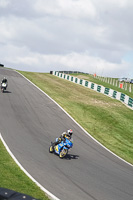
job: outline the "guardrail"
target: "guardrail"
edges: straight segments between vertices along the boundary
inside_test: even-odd
[[[101,93],[110,97],[118,100],[122,102],[128,106],[132,109],[133,109],[133,99],[125,94],[114,90],[110,88],[107,88],[101,85],[99,85],[95,83],[85,80],[77,78],[77,77],[62,73],[61,73],[57,71],[53,71],[52,74],[60,78],[65,79],[72,82],[83,86],[93,90],[97,92]]]

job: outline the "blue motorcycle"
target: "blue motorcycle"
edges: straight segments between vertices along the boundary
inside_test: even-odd
[[[73,139],[70,139],[70,140],[66,138],[64,142],[63,141],[55,146],[53,147],[51,143],[51,146],[49,148],[49,152],[52,153],[54,152],[59,155],[60,159],[61,158],[65,157],[68,153],[68,151],[71,147],[72,149],[73,143]],[[58,140],[58,138],[56,138],[56,143]]]

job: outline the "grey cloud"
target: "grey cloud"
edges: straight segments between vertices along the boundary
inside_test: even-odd
[[[43,70],[43,65],[54,66],[54,65],[67,68],[81,69],[88,70],[88,62],[91,67],[93,72],[93,66],[99,65],[99,74],[103,68],[106,73],[115,74],[114,71],[119,72],[119,66],[121,66],[123,70],[123,74],[125,74],[125,70],[128,66],[130,70],[131,66],[124,62],[123,61],[124,54],[132,50],[133,42],[132,36],[133,32],[132,22],[133,18],[133,5],[130,0],[127,1],[123,0],[113,1],[115,0],[109,1],[101,0],[98,2],[95,0],[89,2],[92,4],[87,4],[88,1],[84,0],[84,5],[82,0],[75,1],[69,0],[70,1],[58,0],[24,0],[10,0],[8,4],[0,8],[0,24],[3,30],[0,34],[0,46],[4,46],[5,52],[0,53],[0,57],[4,58],[3,62],[10,64],[14,64],[24,66],[24,68],[33,66],[32,57],[36,58],[38,65],[38,70]],[[14,56],[16,49],[19,49],[19,56],[17,53],[17,57],[13,56],[14,61],[11,62],[12,55],[7,61],[7,57],[2,54],[7,52],[8,46],[13,46]],[[97,60],[99,57],[103,64],[99,64]],[[111,66],[113,65],[117,66],[112,71]],[[24,54],[23,49],[26,49],[27,56]],[[77,9],[72,11],[72,7],[74,10],[74,4]],[[13,52],[8,51],[11,56]],[[81,10],[79,5],[83,5]],[[84,54],[87,56],[79,56]],[[74,61],[76,58],[78,62]],[[77,59],[78,57],[82,60]],[[75,62],[75,67],[73,66]]]
[[[33,7],[35,0],[24,0],[26,1],[21,0],[17,1],[19,0],[8,0],[8,2],[7,6],[3,7],[0,7],[0,16],[3,17],[8,17],[12,16],[12,15],[17,17],[17,18],[21,17],[25,18],[29,17],[27,18],[32,18],[36,17],[35,14]]]

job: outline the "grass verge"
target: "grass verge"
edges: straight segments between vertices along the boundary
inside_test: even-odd
[[[44,200],[49,200],[49,198],[45,196],[44,192],[33,182],[32,182],[30,178],[28,178],[22,170],[18,167],[14,161],[10,156],[6,150],[1,140],[0,141],[0,187],[6,188],[22,193],[29,195],[37,199]]]

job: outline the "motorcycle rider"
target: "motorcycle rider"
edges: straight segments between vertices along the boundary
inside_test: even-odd
[[[5,83],[6,85],[6,89],[8,85],[8,82],[6,77],[4,77],[1,82],[1,89],[2,87],[2,83]]]
[[[62,133],[60,137],[58,139],[58,141],[57,141],[53,143],[52,142],[52,147],[53,147],[62,142],[63,141],[64,143],[66,138],[70,140],[72,137],[73,132],[72,129],[70,129],[68,130],[67,131]]]

